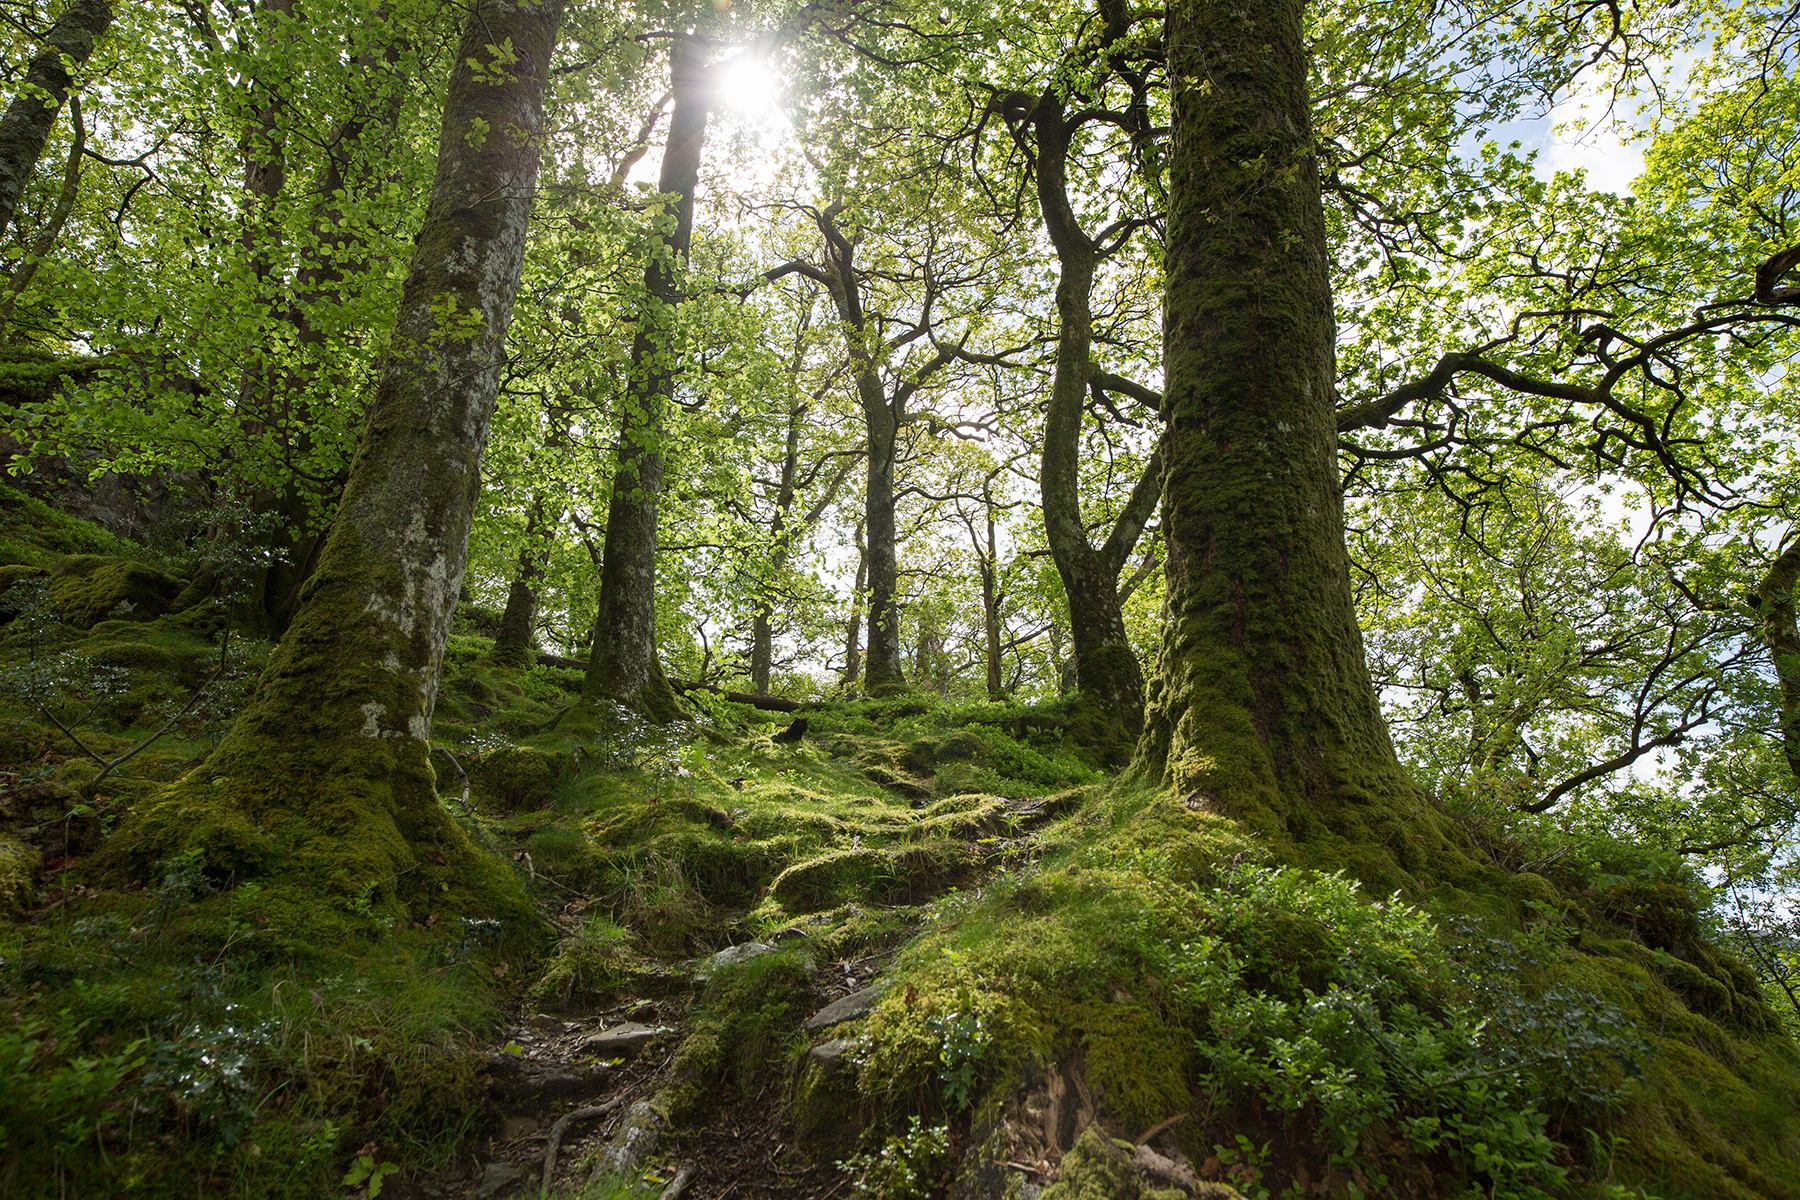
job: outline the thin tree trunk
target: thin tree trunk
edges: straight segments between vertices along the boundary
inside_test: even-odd
[[[774,606],[773,590],[785,568],[789,546],[789,513],[795,499],[795,487],[801,426],[808,407],[797,402],[790,410],[779,487],[771,530],[773,542],[767,581],[758,598],[752,624],[752,651],[750,668],[753,694],[767,696],[772,668],[772,622]]]
[[[512,306],[519,286],[542,129],[543,103],[563,2],[526,3],[474,0],[447,91],[435,178],[391,339],[359,448],[316,573],[245,710],[210,759],[135,817],[136,835],[120,842],[143,866],[187,844],[205,850],[208,870],[239,877],[275,873],[343,904],[379,904],[388,915],[405,915],[392,901],[523,910],[513,884],[485,867],[437,800],[428,741],[443,649],[466,565],[467,545]],[[494,45],[508,45],[517,57],[502,70],[491,69]],[[321,929],[293,932],[296,937],[330,937]],[[429,857],[413,853],[422,842],[437,848]]]
[[[986,553],[980,557],[979,567],[982,590],[986,668],[986,685],[989,698],[996,701],[1004,698],[1002,667],[1000,595],[998,589],[998,568],[996,526],[991,496],[988,496],[986,508]]]
[[[868,561],[862,525],[859,521],[855,531],[855,542],[858,552],[858,565],[853,587],[847,635],[845,663],[842,686],[847,692],[855,688],[861,675],[862,637],[861,627]]]
[[[607,523],[596,635],[583,692],[591,698],[604,697],[641,710],[660,722],[671,719],[681,711],[657,656],[655,632],[655,565],[658,536],[658,507],[664,472],[662,437],[675,379],[675,319],[682,292],[678,268],[689,252],[698,177],[713,92],[702,47],[693,39],[677,38],[671,43],[671,85],[674,97],[658,190],[674,198],[674,225],[645,269],[646,297],[633,347],[633,363]]]
[[[34,172],[73,81],[72,71],[80,68],[90,56],[97,40],[109,29],[115,15],[108,0],[74,0],[47,32],[44,48],[29,65],[17,95],[0,118],[0,237],[9,228],[22,192]]]
[[[1137,752],[1137,770],[1201,804],[1216,805],[1279,842],[1355,844],[1354,869],[1382,888],[1406,883],[1360,847],[1384,840],[1408,871],[1449,848],[1422,795],[1400,767],[1371,684],[1352,601],[1333,416],[1334,326],[1319,178],[1310,125],[1302,0],[1276,0],[1249,8],[1216,0],[1197,0],[1170,9],[1170,78],[1176,80],[1166,248],[1164,516],[1167,590],[1159,681]]]
[[[542,494],[533,496],[528,512],[517,570],[511,583],[508,599],[490,656],[497,665],[514,668],[529,666],[534,660],[532,644],[537,609],[538,589],[545,572],[542,545],[549,524],[545,519],[545,502]]]

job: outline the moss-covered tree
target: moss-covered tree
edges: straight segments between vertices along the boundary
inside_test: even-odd
[[[199,847],[210,871],[242,877],[268,874],[359,907],[410,897],[456,905],[495,903],[507,888],[482,886],[473,851],[437,801],[429,737],[441,658],[464,572],[469,532],[513,300],[519,285],[529,211],[537,174],[544,96],[562,11],[562,0],[476,0],[467,19],[446,95],[435,180],[384,366],[343,498],[301,605],[241,716],[207,762],[138,813],[115,847],[140,861]],[[295,936],[325,935],[317,926]]]
[[[1189,0],[1169,10],[1169,72],[1174,90],[1166,253],[1164,519],[1167,588],[1160,662],[1137,752],[1137,769],[1201,805],[1220,807],[1268,835],[1316,844],[1342,839],[1344,858],[1374,875],[1389,874],[1379,832],[1423,799],[1399,763],[1370,681],[1350,587],[1333,408],[1335,377],[1334,322],[1320,182],[1308,100],[1304,0],[1281,0],[1249,9],[1210,0]]]

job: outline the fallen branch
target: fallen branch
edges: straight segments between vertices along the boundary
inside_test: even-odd
[[[540,1195],[546,1194],[552,1180],[557,1155],[564,1135],[571,1124],[578,1120],[592,1119],[606,1115],[621,1105],[627,1097],[621,1096],[600,1105],[581,1108],[567,1114],[557,1121],[549,1135],[540,1184]]]
[[[440,745],[435,748],[446,757],[462,779],[464,784],[461,799],[461,803],[466,816],[470,809],[470,781],[468,775],[457,760],[453,752],[446,747]]]
[[[683,1165],[675,1176],[660,1194],[659,1200],[678,1200],[685,1192],[694,1175],[694,1168],[690,1165]]]

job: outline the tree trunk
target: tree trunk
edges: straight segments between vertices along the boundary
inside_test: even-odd
[[[995,519],[991,496],[986,496],[986,552],[979,555],[979,569],[982,591],[987,692],[990,700],[998,701],[1004,699],[1002,665],[1000,596],[998,586],[998,557]]]
[[[1078,127],[1065,113],[1063,102],[1054,90],[1044,92],[1030,119],[1036,134],[1036,179],[1040,209],[1060,266],[1056,295],[1058,342],[1051,393],[1046,413],[1040,480],[1046,539],[1068,600],[1077,687],[1105,719],[1090,723],[1098,749],[1108,758],[1125,760],[1142,723],[1143,675],[1125,628],[1117,586],[1118,575],[1149,515],[1150,491],[1131,505],[1104,548],[1097,550],[1088,539],[1079,498],[1080,442],[1088,389],[1088,367],[1092,350],[1091,290],[1102,251],[1082,230],[1068,199],[1066,170],[1071,138]],[[1154,477],[1156,463],[1145,474]]]
[[[74,0],[47,32],[44,48],[30,63],[18,93],[0,119],[0,237],[9,227],[21,195],[37,165],[73,81],[72,73],[87,61],[97,40],[110,26],[115,15],[108,0]]]
[[[862,526],[859,522],[855,532],[855,542],[858,552],[858,566],[853,586],[846,644],[845,667],[842,682],[843,689],[848,693],[856,687],[861,673],[863,599],[866,586],[868,561]]]
[[[517,571],[512,581],[507,602],[490,656],[494,663],[504,667],[519,668],[531,665],[535,658],[532,644],[537,606],[537,590],[544,573],[544,562],[541,544],[548,527],[544,516],[545,504],[542,495],[535,495],[529,507]]]
[[[120,840],[141,866],[184,846],[198,846],[219,877],[267,874],[360,911],[379,903],[388,916],[405,916],[393,899],[475,913],[521,902],[509,877],[477,855],[438,802],[428,740],[443,649],[466,565],[467,546],[510,315],[520,281],[530,205],[537,175],[544,97],[563,0],[521,4],[475,0],[449,82],[433,188],[361,443],[315,574],[304,590],[301,606],[241,716],[206,763],[140,812],[136,836]],[[495,70],[495,45],[509,45],[516,59]],[[293,934],[326,943],[332,932],[323,926]]]
[[[681,296],[679,267],[689,251],[698,175],[713,92],[701,46],[692,39],[678,37],[671,42],[671,83],[674,99],[658,190],[674,199],[674,225],[645,269],[646,297],[633,347],[633,362],[606,530],[596,635],[584,690],[588,698],[606,698],[640,710],[659,722],[673,719],[681,709],[658,660],[655,633],[655,567],[658,533],[658,504],[665,470],[662,446],[667,408],[675,384],[675,319]]]
[[[865,419],[868,451],[864,517],[868,626],[863,692],[871,697],[905,690],[899,622],[895,474],[899,421],[870,360],[856,363],[858,392]],[[855,345],[863,332],[858,322],[850,339]]]
[[[1334,327],[1319,179],[1310,126],[1301,0],[1278,0],[1252,7],[1198,0],[1169,10],[1170,78],[1176,80],[1166,249],[1164,517],[1167,591],[1159,675],[1137,753],[1137,771],[1202,805],[1217,807],[1280,841],[1349,844],[1341,860],[1371,883],[1402,884],[1381,861],[1390,850],[1409,871],[1443,838],[1397,759],[1371,683],[1352,603],[1333,417]],[[1386,836],[1411,819],[1405,836]]]
[[[796,403],[790,410],[780,481],[771,532],[773,540],[767,580],[757,600],[752,626],[752,650],[750,668],[753,694],[767,696],[772,668],[772,622],[774,607],[773,591],[785,567],[790,544],[789,515],[796,496],[795,484],[802,421],[808,409],[805,405]],[[798,373],[799,353],[797,349],[794,373]]]

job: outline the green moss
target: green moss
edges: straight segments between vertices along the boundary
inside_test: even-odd
[[[740,1092],[753,1093],[782,1056],[788,1035],[808,1006],[811,995],[811,962],[801,951],[789,949],[755,957],[715,970],[690,1015],[689,1033],[671,1060],[667,1080],[656,1101],[673,1122],[688,1119],[705,1110],[718,1095],[718,1084],[728,1077]]]
[[[802,912],[831,907],[848,899],[897,901],[921,899],[963,876],[976,865],[977,855],[966,845],[953,842],[930,842],[897,849],[859,848],[836,851],[787,867],[770,883],[770,897],[793,911]]]
[[[1172,1116],[1188,1111],[1195,1103],[1187,1081],[1191,1078],[1192,1037],[1169,1023],[1150,1005],[1140,1002],[1093,1002],[1070,1007],[1067,1019],[1080,1034],[1088,1078],[1104,1089],[1105,1104],[1134,1132],[1145,1132]]]
[[[26,845],[9,833],[0,831],[0,917],[12,916],[30,903],[40,858],[38,851]]]
[[[53,566],[65,556],[85,554],[129,557],[144,554],[142,549],[85,521],[71,517],[16,489],[0,486],[0,564],[17,564],[47,568]]]
[[[1129,1150],[1107,1136],[1095,1126],[1088,1126],[1058,1165],[1057,1179],[1040,1193],[1041,1200],[1188,1200],[1189,1193],[1180,1189],[1159,1189],[1146,1186],[1132,1164]],[[1240,1194],[1228,1186],[1214,1183],[1202,1183],[1196,1195],[1204,1200],[1241,1200]]]
[[[66,622],[85,629],[105,619],[147,620],[164,612],[184,587],[184,581],[166,572],[132,560],[78,554],[62,561],[55,570],[52,593],[57,610]]]
[[[512,746],[483,756],[467,769],[476,796],[503,811],[535,810],[547,807],[553,786],[568,772],[570,764],[560,755],[548,754],[528,746]]]

